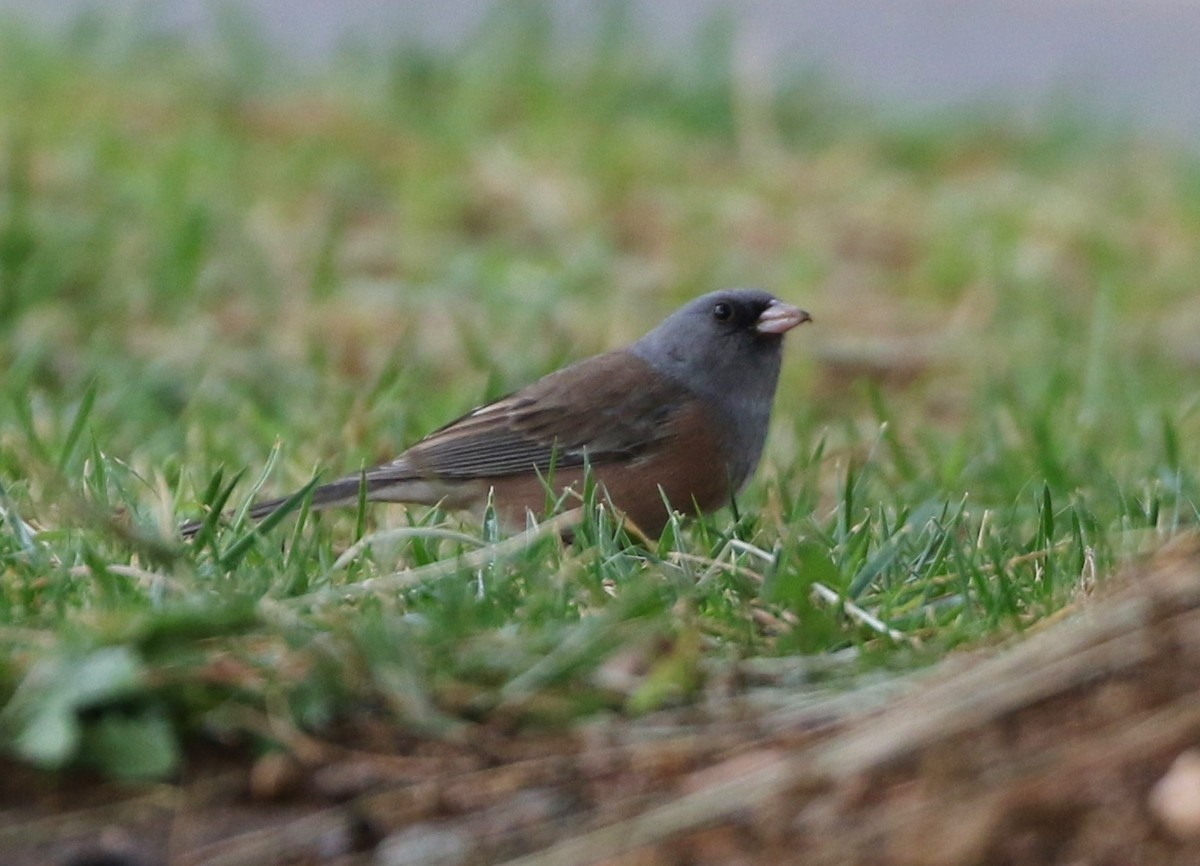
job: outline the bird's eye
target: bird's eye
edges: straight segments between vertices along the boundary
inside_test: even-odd
[[[719,321],[728,321],[732,316],[732,307],[726,303],[722,302],[716,304],[713,308],[712,313],[714,318]]]

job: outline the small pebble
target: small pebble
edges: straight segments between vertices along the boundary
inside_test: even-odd
[[[411,826],[384,839],[376,849],[375,860],[376,866],[448,866],[464,862],[470,852],[469,841],[461,830],[449,829],[430,822]]]
[[[1150,810],[1164,827],[1182,842],[1200,839],[1200,750],[1190,749],[1179,755],[1163,777],[1155,784],[1149,795]]]

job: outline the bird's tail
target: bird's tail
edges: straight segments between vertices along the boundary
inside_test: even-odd
[[[319,510],[351,504],[358,501],[361,482],[361,477],[346,477],[316,488],[311,492],[310,506],[311,510]],[[259,522],[273,513],[294,497],[292,495],[265,500],[254,504],[250,509],[247,516],[252,522]],[[180,531],[185,540],[194,537],[206,523],[206,518],[187,522],[181,526]]]

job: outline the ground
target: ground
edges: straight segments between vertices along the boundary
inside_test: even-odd
[[[8,864],[343,864],[681,864],[776,863],[965,866],[969,864],[1194,864],[1200,838],[1172,828],[1151,791],[1200,734],[1200,542],[1178,542],[1168,550],[1131,568],[1100,591],[1082,596],[1057,619],[1011,645],[950,656],[935,669],[885,686],[820,697],[765,711],[743,694],[710,705],[629,720],[598,721],[570,733],[513,733],[498,725],[473,731],[469,741],[414,739],[365,716],[321,741],[291,732],[292,749],[256,756],[211,745],[192,756],[187,774],[175,782],[125,786],[74,774],[52,777],[8,763],[0,777],[3,802],[25,804],[5,811],[0,833]]]

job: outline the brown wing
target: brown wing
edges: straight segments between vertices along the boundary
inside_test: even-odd
[[[613,352],[587,359],[556,372],[515,393],[464,415],[414,445],[393,463],[368,471],[368,480],[374,482],[432,477],[446,480],[491,478],[554,467],[565,468],[636,458],[672,432],[669,421],[684,406],[689,395],[676,381],[666,378],[634,356],[624,352]]]

